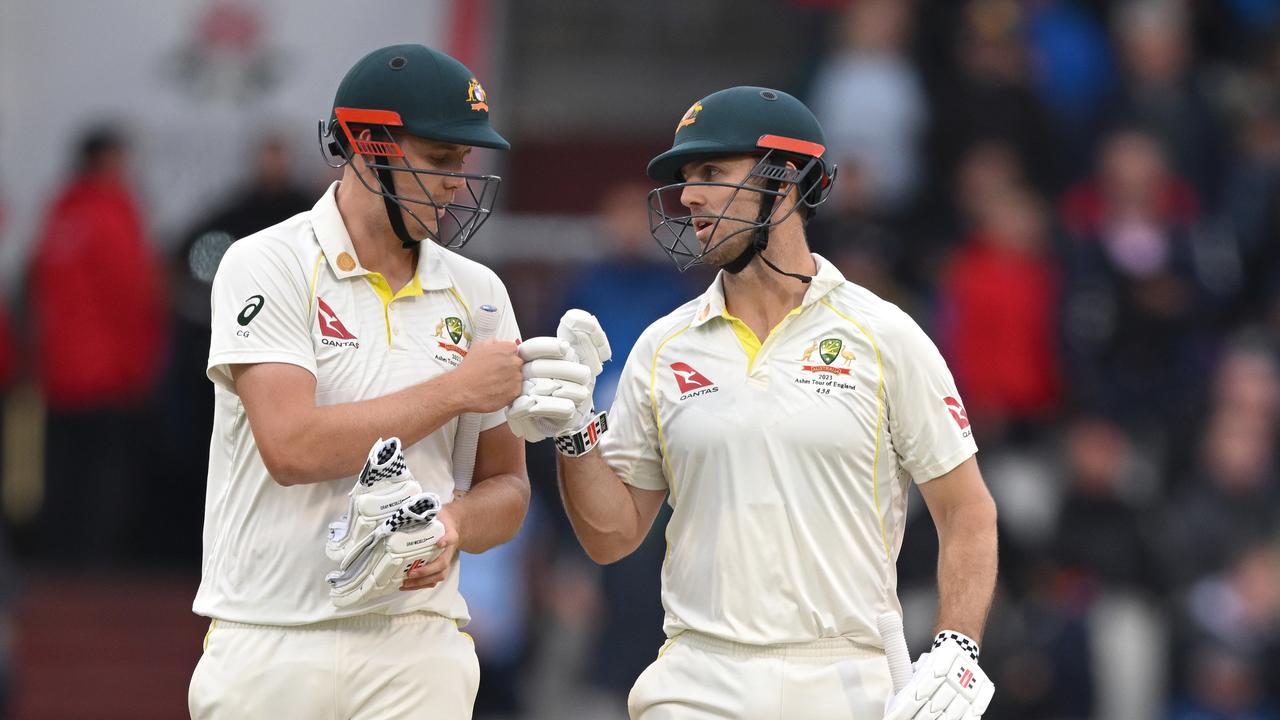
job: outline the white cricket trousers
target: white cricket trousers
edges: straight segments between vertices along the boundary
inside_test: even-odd
[[[893,686],[883,650],[839,638],[794,645],[756,646],[736,643],[693,632],[684,632],[668,642],[659,656],[638,678],[627,701],[631,720],[881,720]]]
[[[213,620],[206,638],[204,652],[192,676],[188,701],[192,720],[360,720],[414,718],[437,720],[470,720],[479,680],[478,660],[470,637],[459,631],[454,621],[434,614],[414,613],[394,616],[368,615],[301,626],[263,626]]]

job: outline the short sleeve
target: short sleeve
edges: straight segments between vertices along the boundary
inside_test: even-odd
[[[305,274],[296,258],[285,252],[275,252],[265,242],[241,241],[232,245],[222,259],[213,283],[211,300],[212,322],[207,375],[215,383],[234,393],[230,365],[272,362],[294,364],[316,374],[317,368],[310,330],[310,296]]]
[[[518,342],[521,338],[517,320],[505,286],[494,276],[495,287],[493,291],[494,298],[485,302],[494,304],[500,315],[496,332],[491,339]],[[485,431],[506,423],[506,410],[504,408],[484,415],[481,422],[481,431]]]
[[[605,461],[625,483],[644,490],[667,490],[668,483],[663,471],[663,461],[651,397],[651,350],[643,338],[633,349],[622,371],[613,405],[609,412],[609,429],[601,439],[601,448]]]
[[[969,422],[951,373],[934,343],[910,317],[901,312],[892,330],[882,336],[889,423],[895,449],[901,465],[919,485],[947,473],[977,452]]]

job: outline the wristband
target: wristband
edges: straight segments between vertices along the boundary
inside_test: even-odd
[[[606,411],[601,411],[592,418],[582,429],[556,436],[554,441],[557,451],[568,457],[576,457],[584,455],[589,452],[597,446],[602,435],[608,428],[607,415]]]

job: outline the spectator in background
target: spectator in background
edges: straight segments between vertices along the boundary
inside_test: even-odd
[[[1263,686],[1263,673],[1254,660],[1246,654],[1224,648],[1210,642],[1203,642],[1193,647],[1189,680],[1183,691],[1174,691],[1172,706],[1167,720],[1277,720],[1280,716],[1280,709],[1266,697]]]
[[[1131,499],[1136,450],[1130,437],[1115,423],[1099,417],[1079,417],[1068,424],[1065,442],[1065,453],[1068,487],[1059,516],[1051,553],[1058,570],[1072,582],[1083,583],[1087,594],[1103,592],[1136,592],[1152,597],[1165,585],[1155,555],[1156,532],[1144,518],[1143,508]]]
[[[1068,238],[1063,330],[1075,403],[1081,407],[1123,420],[1127,424],[1160,433],[1167,422],[1186,418],[1195,399],[1195,389],[1203,372],[1205,296],[1196,267],[1191,228],[1199,213],[1197,199],[1189,184],[1169,170],[1159,144],[1143,131],[1126,129],[1109,136],[1098,152],[1098,176],[1068,191],[1062,202],[1062,219]]]
[[[1089,172],[1089,149],[1094,141],[1103,103],[1113,86],[1114,62],[1106,33],[1097,21],[1072,0],[1039,0],[1022,4],[1027,16],[1026,36],[1036,87],[1063,141],[1058,158],[1069,178],[1075,179]]]
[[[952,369],[975,427],[997,439],[1012,425],[1040,424],[1050,419],[1058,408],[1061,390],[1057,364],[1058,349],[1059,276],[1053,259],[1047,254],[1047,216],[1042,202],[1026,190],[1011,188],[992,196],[977,208],[976,226],[943,270],[939,295],[940,343]]]
[[[91,563],[123,559],[127,533],[143,526],[139,512],[140,483],[147,463],[147,444],[142,435],[142,409],[167,359],[166,310],[161,271],[127,178],[128,145],[119,130],[102,127],[89,132],[79,141],[74,175],[49,208],[35,244],[29,284],[37,372],[48,408],[46,490],[39,548],[53,557]],[[68,508],[76,508],[77,533],[66,532]]]
[[[1028,52],[1022,36],[1026,20],[1023,4],[1017,0],[972,0],[965,5],[954,51],[954,62],[937,89],[936,114],[941,120],[932,124],[933,143],[936,153],[932,167],[938,170],[937,177],[950,178],[970,146],[982,141],[998,141],[1008,146],[1031,173],[1030,180],[1038,192],[1045,193],[1058,187],[1059,150],[1046,109],[1031,85]]]
[[[866,171],[875,206],[891,212],[903,210],[914,198],[923,172],[921,143],[928,121],[928,109],[919,73],[907,54],[914,3],[907,0],[861,0],[851,4],[838,24],[840,38],[838,46],[819,68],[812,88],[814,113],[827,130],[828,152],[834,163],[843,167],[851,161]]]
[[[607,249],[603,258],[582,268],[563,299],[563,308],[592,308],[603,326],[609,328],[609,337],[615,358],[625,359],[638,337],[651,322],[667,313],[672,306],[679,305],[688,294],[688,279],[676,270],[662,254],[649,232],[646,197],[650,188],[642,183],[625,183],[613,188],[603,196],[598,213],[602,246]],[[597,380],[594,399],[598,409],[611,406],[622,363],[608,363]]]
[[[1256,75],[1240,89],[1246,104],[1241,110],[1237,157],[1224,197],[1224,212],[1236,249],[1235,265],[1227,278],[1237,284],[1238,298],[1228,315],[1234,321],[1254,322],[1266,319],[1280,297],[1280,157],[1280,84],[1280,72],[1275,75]]]
[[[293,179],[295,164],[287,139],[273,133],[256,146],[246,164],[253,172],[206,216],[195,222],[168,263],[174,297],[173,354],[164,383],[162,427],[168,441],[172,471],[180,477],[202,477],[207,473],[209,444],[213,426],[213,396],[204,372],[210,343],[210,308],[211,284],[225,250],[236,240],[276,224],[312,207],[314,191],[304,188]],[[204,488],[201,483],[169,483],[148,494],[149,510],[164,512],[197,526],[200,522]],[[168,556],[160,559],[186,562],[200,554],[199,537],[193,533],[156,550]]]
[[[1201,197],[1211,206],[1215,205],[1224,170],[1227,145],[1221,120],[1206,94],[1194,65],[1188,14],[1184,3],[1177,0],[1130,0],[1114,5],[1112,20],[1116,45],[1121,57],[1123,83],[1107,104],[1109,124],[1139,124],[1151,129],[1177,173],[1189,179]]]
[[[928,252],[909,252],[901,241],[901,236],[896,224],[877,210],[871,195],[871,182],[864,168],[851,161],[839,166],[839,180],[832,192],[833,196],[813,218],[808,228],[812,249],[833,263],[849,280],[910,311],[915,298],[913,291],[923,283],[931,256]]]
[[[1280,527],[1280,488],[1276,481],[1275,426],[1257,414],[1238,413],[1231,407],[1220,407],[1213,412],[1200,445],[1201,456],[1194,472],[1193,483],[1176,502],[1172,527],[1176,537],[1172,546],[1176,567],[1185,582],[1222,568],[1245,547],[1266,539]]]
[[[1188,597],[1186,624],[1193,638],[1186,654],[1182,677],[1174,686],[1191,689],[1190,696],[1182,695],[1179,708],[1170,716],[1176,720],[1274,720],[1280,717],[1280,552],[1274,538],[1243,549],[1226,570],[1206,577],[1193,587]]]

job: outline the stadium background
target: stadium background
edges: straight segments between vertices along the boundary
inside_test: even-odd
[[[457,55],[483,78],[497,126],[514,147],[475,162],[504,176],[497,215],[464,252],[494,266],[509,286],[525,336],[548,333],[565,306],[597,311],[618,347],[709,280],[707,272],[675,276],[645,231],[643,169],[692,100],[734,83],[778,86],[807,100],[825,123],[840,171],[836,195],[811,228],[811,243],[853,279],[909,310],[939,343],[956,374],[981,446],[980,463],[1001,508],[1001,579],[982,658],[999,692],[988,719],[1251,720],[1280,717],[1280,564],[1277,444],[1280,416],[1280,3],[1276,0],[696,0],[389,0],[359,4],[319,0],[0,0],[0,454],[0,718],[180,718],[205,624],[188,610],[196,586],[211,399],[202,368],[207,347],[208,281],[226,242],[310,205],[333,174],[319,158],[314,131],[344,70],[371,47],[420,41]],[[488,555],[463,559],[463,584],[484,669],[477,718],[622,718],[626,689],[659,645],[660,528],[633,558],[601,570],[579,551],[559,509],[549,448],[529,452],[535,504],[519,540]],[[918,653],[932,622],[936,541],[917,497],[900,565],[909,638]],[[87,139],[127,138],[128,164],[106,203],[75,180]],[[113,361],[129,366],[93,387],[65,387]],[[71,243],[63,230],[70,213],[83,220],[94,243]]]

